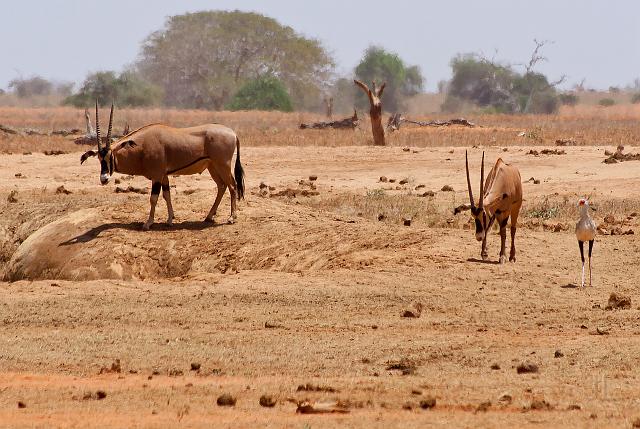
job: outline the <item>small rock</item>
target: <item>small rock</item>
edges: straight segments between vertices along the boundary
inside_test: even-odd
[[[640,417],[639,417],[635,419],[634,419],[632,423],[632,428],[636,429],[640,428]]]
[[[308,181],[315,181],[319,178],[318,177],[317,175],[310,175],[308,179],[310,180]]]
[[[412,395],[422,395],[422,391],[417,389],[413,389],[411,392]]]
[[[391,183],[395,183],[396,181],[396,179],[389,179],[388,182]]]
[[[377,216],[378,221],[384,221],[386,217],[385,214],[381,213]]]
[[[436,194],[432,191],[430,190],[425,192],[420,196],[425,197],[434,197],[435,195]]]
[[[609,214],[604,217],[604,222],[610,224],[614,224],[616,221],[615,217],[613,214]]]
[[[500,370],[501,368],[499,364],[495,363],[494,363],[489,367],[493,370]]]
[[[403,218],[403,225],[406,226],[411,226],[411,223],[412,219],[408,217],[407,218]]]
[[[491,406],[492,405],[490,401],[486,401],[481,403],[477,406],[477,407],[475,411],[476,413],[480,412],[484,412],[488,411]]]
[[[533,410],[552,410],[553,408],[546,400],[542,399],[536,399],[538,400],[533,400],[529,406],[528,409]]]
[[[574,410],[581,410],[581,406],[577,404],[570,404],[567,408],[567,410],[571,411]]]
[[[197,362],[192,362],[190,366],[192,372],[193,371],[199,371],[201,367],[201,364]]]
[[[510,403],[514,400],[513,399],[511,395],[507,393],[503,393],[499,398],[498,401],[504,404],[512,404]]]
[[[406,402],[402,405],[402,409],[407,410],[412,410],[413,407],[411,403],[410,402]]]
[[[62,185],[57,188],[55,193],[58,194],[63,194],[67,195],[72,193],[72,192],[68,190],[63,186],[65,185]]]
[[[421,400],[419,404],[420,408],[425,409],[431,409],[435,407],[436,405],[436,398],[434,397],[428,397],[427,399]]]
[[[564,355],[560,350],[556,350],[554,353],[554,358],[559,358],[564,357]]]
[[[17,203],[18,201],[16,197],[17,196],[17,192],[16,190],[12,190],[9,194],[7,198],[7,201],[10,203]]]
[[[26,408],[26,404],[24,402],[20,401],[18,401],[17,405],[19,409],[21,409]]]
[[[613,155],[613,152],[609,151],[610,150],[605,150],[604,153],[605,156],[609,156]]]
[[[121,179],[119,178],[115,178],[114,181],[115,184],[121,184]]]
[[[379,179],[380,182],[388,182],[388,178],[385,176],[381,176]]]
[[[420,317],[423,306],[422,304],[418,302],[414,302],[411,309],[408,309],[404,310],[401,317],[412,318],[418,318]]]
[[[408,147],[406,147],[404,148],[403,149],[404,152],[409,152],[410,150],[410,148]]]
[[[263,182],[261,182],[259,186],[260,189],[263,189],[268,188],[268,185]]]
[[[599,335],[608,335],[609,333],[609,332],[608,328],[602,327],[597,327],[596,329],[596,333]]]
[[[95,396],[97,400],[101,400],[105,398],[106,398],[107,395],[105,391],[99,390],[97,391]]]
[[[528,362],[524,362],[524,363],[519,364],[516,369],[518,374],[531,373],[538,373],[539,369],[537,365],[533,363]]]
[[[604,310],[623,309],[631,309],[631,298],[628,296],[621,295],[614,292],[611,293],[607,304]]]
[[[405,179],[400,180],[399,183],[401,185],[407,184],[408,183],[408,179],[405,178]]]
[[[449,185],[444,185],[441,189],[441,191],[448,192],[452,192],[455,190]]]
[[[18,178],[22,177],[22,173],[16,173],[13,175],[17,178]]]
[[[259,400],[259,404],[263,407],[274,407],[276,404],[276,400],[274,400],[271,396],[267,395],[262,395]]]
[[[418,190],[426,187],[425,186],[424,184],[420,184],[416,186],[415,189],[416,190]]]
[[[539,184],[541,183],[540,179],[534,179],[533,183],[535,184]]]
[[[225,393],[218,397],[216,401],[218,406],[235,406],[236,402],[235,398],[229,394]]]

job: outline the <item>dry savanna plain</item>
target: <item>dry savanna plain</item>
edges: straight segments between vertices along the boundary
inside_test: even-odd
[[[167,227],[165,202],[159,200],[155,225],[147,232],[140,230],[148,212],[150,184],[143,178],[116,174],[110,184],[100,187],[98,162],[93,157],[81,166],[78,159],[86,147],[73,144],[71,136],[51,135],[51,130],[83,128],[83,111],[64,108],[38,109],[0,108],[0,260],[0,427],[270,427],[274,428],[573,427],[631,427],[640,416],[640,302],[637,298],[640,251],[640,161],[602,162],[622,144],[626,155],[640,150],[640,110],[630,106],[577,108],[551,116],[471,115],[478,128],[405,126],[388,136],[388,147],[373,147],[367,119],[355,130],[298,130],[298,124],[322,118],[310,114],[238,113],[156,110],[117,110],[115,130],[157,121],[182,126],[212,121],[233,127],[239,135],[247,188],[236,223],[228,226],[229,198],[226,194],[214,225],[202,222],[214,199],[216,185],[207,174],[170,178],[176,222]],[[453,208],[468,201],[464,168],[464,151],[469,150],[472,183],[477,196],[482,150],[486,153],[487,171],[499,156],[520,168],[525,195],[516,238],[518,262],[498,265],[499,235],[495,229],[489,234],[489,262],[482,262],[468,212],[454,216]],[[580,259],[574,231],[578,197],[589,197],[600,229],[594,250],[592,287],[580,289]],[[631,304],[607,309],[611,293],[631,297]]]

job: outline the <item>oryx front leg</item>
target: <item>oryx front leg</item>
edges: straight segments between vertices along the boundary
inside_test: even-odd
[[[506,228],[508,220],[508,218],[500,222],[500,228],[501,248],[499,258],[499,260],[500,264],[504,264],[506,261]]]
[[[148,221],[143,224],[143,230],[149,230],[151,225],[154,223],[155,208],[159,197],[161,186],[161,182],[153,182],[152,187],[150,199],[150,209]]]
[[[170,188],[168,177],[165,177],[162,182],[162,189],[163,197],[167,205],[168,214],[167,225],[171,226],[173,223],[174,213],[171,201]]]

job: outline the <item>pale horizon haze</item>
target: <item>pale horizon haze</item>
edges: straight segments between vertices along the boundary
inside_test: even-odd
[[[497,0],[448,2],[386,1],[326,1],[319,3],[286,0],[186,1],[161,0],[152,2],[136,0],[93,1],[63,0],[41,1],[25,0],[20,2],[2,1],[3,24],[0,28],[0,88],[6,88],[11,79],[38,75],[51,80],[81,83],[88,73],[103,70],[119,71],[136,60],[143,40],[152,32],[162,28],[168,16],[204,10],[232,10],[253,11],[272,17],[306,36],[319,39],[334,56],[339,74],[350,74],[369,45],[378,45],[398,54],[408,65],[419,65],[426,80],[426,90],[433,91],[439,81],[451,78],[449,62],[457,53],[478,52],[504,62],[514,64],[527,62],[534,47],[533,39],[554,41],[542,50],[548,61],[536,67],[553,81],[565,74],[567,79],[563,86],[568,88],[585,79],[585,87],[599,89],[630,85],[640,76],[640,2],[628,0],[610,1],[560,1],[540,0],[533,2]]]

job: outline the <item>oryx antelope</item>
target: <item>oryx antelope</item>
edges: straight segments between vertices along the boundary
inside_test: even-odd
[[[454,212],[454,215],[464,210],[470,210],[475,223],[475,233],[477,241],[482,241],[481,257],[485,261],[488,256],[486,248],[487,233],[496,219],[500,227],[501,247],[499,261],[503,264],[506,260],[506,253],[505,249],[506,239],[506,228],[509,218],[511,218],[511,246],[509,260],[515,263],[516,259],[515,237],[519,212],[522,204],[522,189],[520,173],[516,167],[505,163],[499,158],[487,176],[486,185],[484,181],[484,151],[482,157],[480,184],[480,197],[477,206],[474,201],[469,173],[468,156],[465,151],[466,174],[470,204],[457,207]]]
[[[205,218],[205,222],[213,222],[219,205],[228,186],[231,198],[231,215],[228,221],[232,224],[236,218],[236,199],[244,197],[244,173],[240,161],[240,141],[232,129],[221,125],[210,124],[186,128],[176,128],[159,124],[146,125],[120,138],[112,145],[111,141],[113,117],[113,103],[111,107],[106,143],[101,144],[98,105],[96,101],[96,133],[98,151],[89,150],[81,156],[81,164],[90,156],[97,156],[101,164],[100,183],[105,186],[114,172],[143,176],[152,181],[152,185],[150,201],[151,205],[148,219],[142,226],[147,231],[154,222],[155,208],[161,188],[168,208],[168,225],[172,224],[174,216],[170,195],[169,176],[198,174],[207,169],[217,186],[217,193],[213,206]],[[234,173],[232,175],[232,161],[234,150],[237,150]]]
[[[589,201],[585,198],[581,198],[578,203],[578,205],[580,212],[580,218],[576,225],[575,233],[578,240],[582,263],[582,268],[581,287],[585,287],[585,260],[583,246],[587,240],[589,243],[588,255],[589,259],[589,286],[592,286],[592,277],[591,264],[592,250],[597,230],[596,229],[596,225],[589,213],[589,209],[596,210],[589,206]]]

